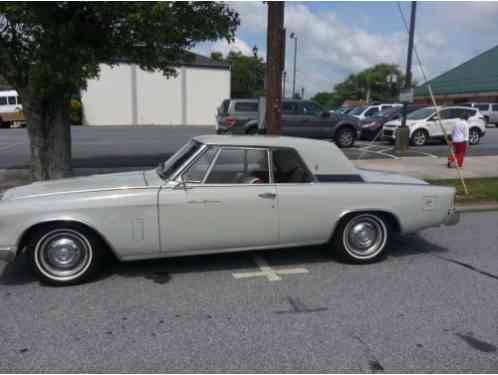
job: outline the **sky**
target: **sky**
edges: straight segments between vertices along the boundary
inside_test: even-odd
[[[287,32],[286,63],[287,79],[286,90],[289,95],[292,84],[294,41],[288,38],[292,31],[297,35],[297,55],[296,86],[299,91],[304,87],[305,97],[309,97],[320,91],[332,91],[334,85],[346,79],[349,74],[357,72],[381,62],[398,64],[405,72],[408,38],[408,34],[403,23],[397,2],[285,2],[285,27]],[[442,73],[497,45],[498,41],[498,2],[429,2],[417,1],[415,43],[425,71],[429,79]],[[267,5],[260,1],[227,2],[228,6],[238,11],[241,22],[234,42],[229,44],[225,41],[198,44],[193,51],[207,55],[215,50],[227,54],[231,49],[250,55],[255,45],[260,55],[266,58],[266,37]],[[424,80],[414,56],[414,78],[421,84]],[[408,22],[410,14],[410,2],[399,2]]]

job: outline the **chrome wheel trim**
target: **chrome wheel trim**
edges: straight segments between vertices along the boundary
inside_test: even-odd
[[[414,144],[417,146],[421,146],[425,144],[426,142],[426,137],[427,139],[425,132],[419,130],[415,132],[413,138],[414,140]]]
[[[58,281],[70,281],[76,279],[87,271],[93,259],[93,249],[87,238],[76,230],[66,229],[57,229],[49,232],[42,237],[36,245],[34,252],[34,260],[39,271],[48,278]]]
[[[352,144],[353,140],[353,135],[352,131],[346,130],[342,131],[341,130],[339,137],[339,144],[345,146],[349,146]]]
[[[469,136],[469,143],[473,145],[477,144],[478,143],[480,138],[479,133],[477,130],[471,130]]]
[[[385,247],[387,240],[387,229],[383,221],[374,215],[366,214],[359,215],[351,219],[346,226],[343,233],[343,245],[348,254],[354,258],[364,260],[373,258],[379,254]]]

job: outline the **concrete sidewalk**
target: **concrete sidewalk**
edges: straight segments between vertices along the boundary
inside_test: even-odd
[[[398,159],[373,159],[357,160],[353,161],[357,168],[396,173],[407,175],[423,179],[447,179],[458,178],[458,174],[456,168],[447,168],[447,158],[419,157],[406,157]],[[498,177],[498,156],[477,156],[473,157],[466,157],[463,172],[464,178]]]

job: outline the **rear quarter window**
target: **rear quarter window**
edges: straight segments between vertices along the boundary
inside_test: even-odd
[[[246,102],[240,102],[235,104],[235,111],[238,112],[258,112],[258,103]]]
[[[482,111],[488,111],[489,109],[489,105],[487,104],[478,104],[473,107],[480,109],[478,110]]]
[[[7,97],[0,97],[0,105],[7,105]]]

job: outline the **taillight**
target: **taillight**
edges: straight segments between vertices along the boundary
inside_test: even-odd
[[[233,127],[236,123],[236,119],[233,117],[228,117],[226,118],[225,118],[224,122],[225,126],[229,128]]]

